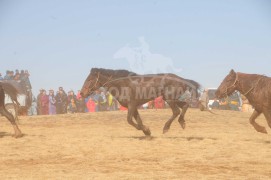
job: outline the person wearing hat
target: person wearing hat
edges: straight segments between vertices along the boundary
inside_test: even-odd
[[[67,113],[67,95],[62,87],[59,87],[59,89],[58,93],[57,93],[55,98],[56,100],[56,110],[57,114],[63,114]]]
[[[42,108],[41,106],[42,115],[48,115],[49,113],[49,97],[46,92],[46,90],[44,90],[41,96],[41,104]]]

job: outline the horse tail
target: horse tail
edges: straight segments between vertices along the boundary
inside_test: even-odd
[[[8,94],[13,102],[14,102],[18,105],[20,105],[18,101],[17,102],[18,91],[14,86],[9,83],[5,82],[0,82],[0,86],[2,86],[2,88],[6,94]]]

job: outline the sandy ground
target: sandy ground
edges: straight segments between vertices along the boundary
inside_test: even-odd
[[[196,109],[190,109],[187,114],[187,129],[182,131],[176,119],[167,135],[162,134],[163,125],[171,114],[171,110],[144,110],[140,111],[143,121],[152,131],[152,138],[144,138],[143,133],[126,124],[126,112],[109,112],[53,116],[21,117],[20,127],[25,135],[22,139],[11,138],[12,128],[5,118],[0,117],[0,158],[0,179],[131,179],[271,179],[271,136],[258,133],[248,124],[249,113],[222,111],[215,111],[221,115],[216,116],[206,112],[201,112]],[[259,123],[267,127],[266,120],[262,116],[258,119]],[[269,135],[271,132],[268,127]]]

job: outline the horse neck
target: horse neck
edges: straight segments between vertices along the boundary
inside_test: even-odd
[[[237,90],[242,93],[240,94],[245,94],[245,96],[247,92],[248,93],[258,80],[260,76],[261,75],[250,74],[238,73],[238,81]]]
[[[112,86],[115,86],[115,83],[111,83],[115,80],[126,77],[126,76],[117,75],[113,73],[111,74],[112,73],[108,73],[106,74],[101,74],[102,76],[100,79],[100,83],[106,87],[110,87],[109,88]]]

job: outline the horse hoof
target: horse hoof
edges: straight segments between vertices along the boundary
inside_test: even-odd
[[[144,130],[143,131],[146,136],[151,136],[151,132],[148,128]]]
[[[184,122],[179,122],[183,130],[184,129],[186,128],[186,123]]]
[[[163,132],[163,134],[165,134],[170,130],[168,129],[164,129]]]
[[[17,138],[15,139],[23,137],[23,134],[15,134],[11,137]]]
[[[268,134],[267,130],[265,129],[267,128],[263,128],[263,129],[259,131],[264,134]]]

